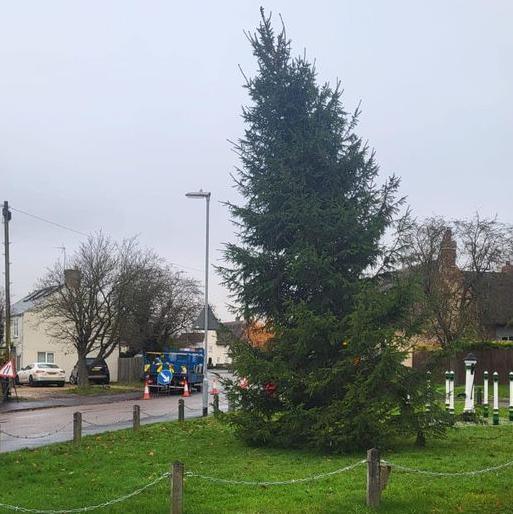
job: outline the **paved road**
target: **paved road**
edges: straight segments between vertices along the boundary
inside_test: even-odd
[[[177,419],[179,395],[155,397],[149,400],[127,400],[106,404],[91,404],[67,407],[59,407],[29,411],[0,413],[0,452],[7,452],[25,448],[30,448],[42,446],[53,443],[71,440],[73,431],[72,421],[74,412],[78,410],[82,412],[83,422],[83,435],[92,434],[129,428],[132,424],[132,418],[133,406],[137,404],[141,406],[141,424],[147,424]],[[194,392],[189,398],[185,398],[185,416],[189,418],[202,416],[202,397],[200,393]],[[220,408],[225,411],[227,407],[226,398],[221,390],[220,401]],[[213,397],[209,396],[210,404]]]

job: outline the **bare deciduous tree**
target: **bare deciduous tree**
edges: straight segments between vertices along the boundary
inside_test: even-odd
[[[153,252],[141,250],[134,238],[117,244],[101,233],[91,237],[81,245],[68,264],[69,270],[65,271],[59,263],[40,281],[41,288],[46,288],[50,294],[45,295],[37,306],[47,323],[49,333],[54,339],[74,346],[77,352],[79,386],[88,385],[86,358],[91,353],[99,359],[108,357],[120,342],[138,340],[142,347],[151,335],[165,338],[170,333],[180,328],[189,308],[196,308],[197,289],[194,283],[170,272]],[[63,280],[66,272],[69,280]]]
[[[196,317],[200,306],[200,291],[196,281],[186,277],[182,272],[178,272],[166,267],[155,267],[134,290],[134,296],[131,300],[134,307],[130,327],[128,327],[125,336],[132,351],[144,350],[160,350],[169,344],[172,337],[185,329],[189,328]]]
[[[513,254],[513,227],[498,221],[497,218],[482,218],[477,212],[471,220],[455,220],[453,223],[456,235],[461,246],[461,265],[462,269],[470,270],[480,276],[486,272],[500,270],[506,260],[510,260]]]

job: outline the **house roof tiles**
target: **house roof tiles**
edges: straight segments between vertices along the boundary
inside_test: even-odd
[[[477,293],[478,305],[483,325],[513,325],[513,273],[507,272],[488,272],[477,278],[474,272],[463,272],[465,281],[470,284],[474,284]]]
[[[219,330],[219,322],[212,309],[210,305],[208,307],[208,330]],[[204,330],[205,326],[205,318],[204,316],[205,308],[203,308],[200,313],[193,327],[196,330]]]
[[[59,288],[55,286],[53,287],[48,287],[37,290],[31,293],[11,306],[11,316],[21,315],[30,310],[36,305],[37,301],[42,299],[48,296],[54,292]]]

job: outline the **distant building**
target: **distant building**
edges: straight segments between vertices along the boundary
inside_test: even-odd
[[[509,261],[505,262],[500,271],[489,271],[478,273],[461,269],[457,263],[457,243],[453,238],[451,229],[447,229],[444,234],[437,259],[433,267],[434,271],[431,280],[440,285],[436,293],[441,296],[439,317],[432,324],[432,328],[416,338],[418,346],[438,346],[442,326],[449,332],[453,326],[458,330],[458,324],[463,327],[467,326],[477,333],[473,336],[478,340],[513,341],[513,267]],[[460,318],[463,312],[468,319]]]
[[[66,379],[69,380],[69,376],[78,359],[75,347],[71,343],[67,344],[48,335],[49,325],[43,314],[34,309],[36,302],[53,293],[55,289],[51,288],[45,288],[32,293],[13,305],[11,309],[11,339],[16,351],[16,369],[21,369],[31,363],[38,362],[55,363],[64,369],[66,373]],[[118,374],[118,363],[119,351],[114,351],[106,360],[109,368],[111,380],[117,382]]]
[[[254,322],[249,324],[245,321],[238,319],[234,321],[226,322],[222,324],[225,329],[228,329],[228,333],[224,332],[220,335],[222,340],[229,339],[231,335],[237,339],[246,341],[252,345],[252,346],[259,347],[265,346],[272,338],[273,334],[268,331],[263,323],[259,322]]]
[[[209,306],[208,315],[208,356],[209,366],[218,366],[223,367],[231,364],[231,359],[229,355],[229,346],[231,341],[235,340],[244,340],[254,346],[263,346],[272,338],[272,334],[267,331],[263,323],[253,323],[249,325],[244,321],[238,319],[234,321],[224,322],[220,322],[215,315]],[[203,348],[204,342],[204,308],[200,313],[194,325],[193,330],[182,334],[176,339],[180,347]]]
[[[228,354],[228,348],[227,344],[219,340],[218,335],[221,326],[210,305],[208,308],[208,366],[225,366],[230,364],[231,360]],[[191,331],[181,334],[176,340],[180,347],[200,348],[204,347],[205,308],[203,308],[194,323]]]
[[[508,340],[513,341],[513,267],[508,260],[500,271],[493,271],[485,272],[479,275],[471,271],[460,270],[457,264],[457,246],[452,237],[452,233],[449,228],[445,233],[442,243],[439,257],[441,272],[446,275],[449,288],[451,283],[474,289],[476,316],[482,337],[489,340]]]

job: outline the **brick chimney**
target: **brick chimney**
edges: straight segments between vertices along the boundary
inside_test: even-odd
[[[452,234],[452,230],[449,228],[447,228],[444,234],[441,244],[439,258],[440,264],[442,269],[450,270],[456,268],[457,244],[453,239]]]
[[[504,273],[513,273],[513,266],[510,261],[506,261],[505,265],[502,267],[501,271]]]
[[[76,289],[79,287],[80,283],[81,275],[79,270],[71,269],[65,269],[64,272],[64,280],[65,286],[71,289]]]

